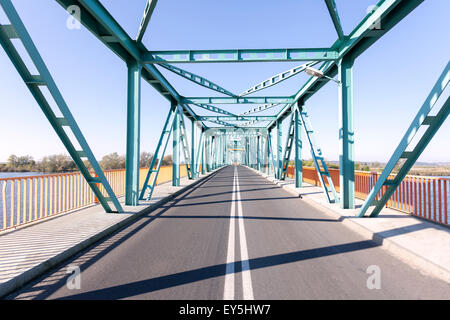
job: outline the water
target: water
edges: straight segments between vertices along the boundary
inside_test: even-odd
[[[42,175],[45,173],[33,172],[0,172],[0,178],[7,178],[18,177],[33,176],[37,176]]]

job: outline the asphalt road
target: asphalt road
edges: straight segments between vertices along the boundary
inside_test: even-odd
[[[152,213],[88,249],[9,297],[16,299],[261,299],[450,299],[450,286],[444,282],[424,275],[392,256],[374,242],[363,238],[332,218],[246,168],[230,166],[223,169]],[[81,268],[79,277],[67,272]]]

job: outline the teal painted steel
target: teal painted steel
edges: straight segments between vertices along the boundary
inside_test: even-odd
[[[291,153],[295,138],[295,113],[292,113],[290,121],[288,130],[288,134],[286,138],[286,143],[284,151],[284,154],[282,162],[282,166],[281,175],[279,179],[281,180],[285,180],[286,179],[288,167],[290,159]]]
[[[188,105],[193,102],[210,111],[235,116],[229,112],[208,104],[228,104],[251,103],[265,104],[265,106],[246,111],[243,115],[259,112],[270,108],[278,104],[286,104],[276,116],[266,120],[270,122],[265,129],[273,129],[292,113],[292,106],[299,101],[303,104],[338,73],[342,83],[340,103],[341,127],[340,136],[342,148],[340,153],[341,173],[341,191],[343,195],[342,207],[354,207],[353,139],[352,106],[351,100],[352,84],[351,64],[354,60],[420,4],[424,0],[380,0],[375,10],[367,15],[353,30],[348,36],[344,35],[334,0],[324,0],[337,32],[339,39],[329,48],[297,49],[194,50],[162,51],[148,51],[141,41],[157,1],[148,0],[138,33],[137,41],[133,41],[98,0],[56,0],[65,8],[76,4],[81,10],[81,22],[111,50],[129,65],[143,66],[139,75],[173,104],[179,104],[187,118],[195,122],[201,118]],[[280,97],[236,97],[230,92],[208,80],[166,63],[199,62],[250,62],[253,61],[311,61],[315,64],[319,61],[325,61],[319,68],[324,74],[324,78],[311,78],[294,96]],[[51,112],[46,112],[45,99],[41,97],[37,86],[50,84],[39,76],[24,73],[23,78],[70,153],[74,157],[84,155],[93,156],[90,150],[70,150],[70,140],[65,141],[66,137],[62,126],[69,124],[78,139],[85,141],[74,120],[54,117]],[[156,67],[155,63],[164,67],[198,84],[231,96],[227,97],[181,97]],[[133,116],[128,125],[127,148],[127,162],[131,169],[127,171],[127,185],[133,189],[128,193],[136,196],[136,163],[139,131],[136,122],[139,108],[129,108]],[[216,136],[211,152],[216,167],[229,163],[228,138],[223,131]],[[294,68],[269,79],[243,92],[242,96],[264,89],[300,72]],[[246,136],[246,160],[249,165],[258,166],[259,138]],[[11,26],[2,26],[0,32],[4,43],[20,36]],[[209,128],[203,122],[208,121],[237,130],[237,125],[223,121],[218,117],[200,121],[204,131]],[[280,179],[280,132],[277,132],[277,161],[274,167],[275,173]],[[192,176],[197,175],[195,157],[193,144],[191,164]],[[258,119],[239,125],[248,126],[265,118],[254,118]],[[428,118],[428,125],[439,123],[438,119]],[[206,141],[197,148],[206,153]],[[16,66],[20,74],[21,60],[16,59]],[[114,195],[113,200],[116,207],[120,205]],[[408,154],[408,160],[415,158],[413,154]],[[267,151],[272,147],[268,139]],[[94,157],[95,167],[101,171]],[[0,0],[7,5],[11,0]],[[433,132],[429,132],[427,137],[432,137]],[[167,145],[165,140],[163,155]],[[136,106],[136,100],[132,104]],[[182,125],[180,129],[182,135]]]
[[[174,122],[172,134],[173,143],[172,148],[173,151],[172,156],[172,186],[180,186],[180,157],[181,135],[181,117],[180,112],[177,106],[174,106],[176,109],[174,117],[175,117]]]
[[[339,38],[343,38],[344,37],[344,33],[342,27],[337,9],[336,4],[334,0],[325,0],[326,5],[337,33]]]
[[[302,173],[302,139],[301,135],[302,125],[300,111],[298,106],[294,112],[294,127],[295,137],[294,135],[295,143],[295,156],[294,160],[295,170],[295,187],[298,188],[302,187],[303,174]]]
[[[387,189],[379,201],[375,202],[375,207],[369,215],[373,217],[378,215],[423,151],[447,118],[450,111],[450,96],[447,91],[446,98],[443,94],[448,86],[450,81],[450,62],[448,62],[444,70],[433,87],[419,111],[413,120],[374,186],[360,210],[358,216],[362,217],[373,203],[377,195],[383,186],[387,184]],[[423,133],[421,138],[410,152],[406,150],[422,126],[427,128]],[[400,159],[405,159],[394,179],[388,179],[394,168]],[[440,107],[439,111],[432,117],[429,113],[435,113],[435,108],[441,100],[446,100]]]
[[[241,49],[219,50],[194,50],[150,51],[143,53],[142,60],[146,63],[188,63],[211,62],[257,62],[288,61],[323,61],[336,60],[338,57],[338,53],[335,49],[329,48],[296,48],[292,49],[286,48],[280,49]]]
[[[270,87],[275,85],[288,79],[304,71],[307,66],[313,66],[319,62],[310,62],[293,68],[275,75],[269,78],[246,90],[238,96],[245,96]]]
[[[180,138],[183,150],[184,160],[186,167],[188,178],[188,179],[192,179],[191,160],[189,146],[188,139],[185,126],[184,119],[184,118],[180,110],[179,109],[180,121],[180,134],[181,132]]]
[[[377,3],[377,8],[366,16],[353,30],[348,36],[343,39],[337,41],[332,47],[338,49],[340,58],[347,56],[354,59],[363,53],[412,11],[420,5],[424,0],[382,0]],[[304,103],[331,80],[327,78],[310,78],[294,96],[294,102],[301,101]],[[334,78],[338,73],[338,67],[336,61],[328,61],[323,63],[319,70],[323,72],[327,77]],[[289,104],[278,113],[278,119],[283,119],[287,117],[291,111]],[[269,129],[275,128],[276,124],[276,120],[270,123],[267,127]],[[378,30],[373,27],[377,25],[381,25],[382,29]]]
[[[258,113],[272,108],[276,106],[281,105],[277,103],[278,104],[267,104],[253,108],[244,112],[239,115],[241,116],[245,116],[251,114]]]
[[[192,179],[196,179],[197,178],[196,163],[196,156],[195,152],[196,142],[196,123],[195,121],[191,121],[191,165]]]
[[[267,96],[263,97],[184,97],[180,99],[183,104],[242,104],[268,104],[283,103],[293,103],[294,101],[293,97],[272,97]]]
[[[282,122],[283,121],[279,120],[277,122],[277,152],[276,157],[277,161],[276,172],[275,178],[279,179],[281,178],[282,164],[283,159],[282,158]]]
[[[141,66],[136,62],[128,65],[128,77],[127,100],[127,133],[126,156],[126,177],[125,200],[125,205],[136,206],[139,204],[139,181],[140,147],[140,111],[141,89]]]
[[[339,74],[341,83],[339,87],[339,134],[340,148],[339,161],[340,183],[340,201],[341,208],[348,209],[354,209],[355,205],[354,193],[355,193],[354,138],[353,119],[353,65],[354,61],[350,58],[344,57],[339,65]]]
[[[40,55],[23,23],[10,0],[1,0],[0,4],[9,20],[11,24],[10,30],[14,28],[14,32],[5,32],[5,28],[0,27],[0,43],[50,123],[97,198],[106,212],[114,212],[108,202],[112,202],[116,212],[123,212],[122,208],[82,133],[76,122],[44,61]],[[15,38],[20,38],[24,47],[39,73],[38,75],[31,74],[23,60],[11,41],[11,35]],[[45,96],[39,88],[41,86],[46,86],[63,117],[57,117],[51,107]],[[65,129],[72,132],[81,148],[81,150],[77,150],[73,142],[66,133]],[[91,175],[82,158],[87,158],[87,159],[95,173],[96,177]],[[106,198],[102,193],[97,185],[101,183],[107,196]]]
[[[318,145],[315,138],[315,134],[308,114],[304,105],[302,106],[298,106],[300,113],[301,118],[310,147],[311,153],[317,173],[319,179],[324,193],[329,203],[335,203],[339,202],[339,199],[335,189],[324,158],[321,149]],[[326,185],[324,177],[326,177],[329,186]],[[330,193],[330,189],[333,196],[333,199],[331,198]]]
[[[260,153],[261,143],[261,137],[259,136],[258,135],[257,140],[256,154],[257,156],[257,168],[256,168],[259,172],[261,169],[261,160],[260,156],[261,157]]]
[[[213,112],[230,116],[237,116],[235,114],[220,108],[218,108],[218,107],[206,104],[198,104],[194,103],[193,105]]]
[[[147,0],[147,2],[142,19],[140,25],[136,39],[137,42],[141,42],[148,25],[149,22],[157,3],[157,0]]]
[[[269,121],[277,118],[275,117],[277,116],[198,116],[198,120],[201,121],[208,121],[212,120],[221,121]]]
[[[163,129],[161,134],[154,154],[151,161],[139,198],[141,200],[150,200],[154,190],[161,165],[170,137],[173,127],[175,118],[176,108],[176,104],[172,104],[164,125]],[[146,192],[148,192],[146,198],[145,196]]]
[[[171,65],[169,64],[162,63],[158,65],[176,74],[197,84],[204,87],[223,94],[234,97],[236,95],[227,90],[220,86],[205,78],[185,70]]]

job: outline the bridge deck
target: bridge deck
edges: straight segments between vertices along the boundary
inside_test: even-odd
[[[69,298],[113,299],[128,298],[167,299],[221,299],[225,298],[286,299],[326,299],[330,298],[395,299],[427,298],[450,299],[449,286],[443,281],[424,275],[391,255],[376,242],[365,238],[346,227],[340,219],[333,218],[247,168],[230,166],[223,169],[153,212],[73,258],[11,297],[20,299]],[[71,290],[67,286],[67,267],[74,265],[81,267],[81,289]],[[372,265],[379,266],[381,273],[381,289],[367,289],[367,280],[370,275],[366,271]]]

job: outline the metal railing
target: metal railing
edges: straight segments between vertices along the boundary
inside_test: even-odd
[[[81,208],[96,204],[98,202],[94,194],[86,181],[79,171],[72,173],[52,174],[5,178],[0,178],[0,231],[9,229]],[[119,197],[125,195],[125,169],[103,171],[115,194]],[[162,166],[158,175],[157,184],[171,181],[172,177],[172,166]],[[149,168],[140,168],[140,188],[141,188],[148,169]],[[180,165],[180,177],[188,176],[185,165]],[[100,189],[104,195],[106,193],[101,186]]]
[[[450,216],[448,205],[450,198],[450,179],[437,177],[408,175],[403,180],[386,205],[388,207],[429,220],[448,226],[449,226]],[[365,200],[372,189],[381,173],[361,171],[355,171],[355,197]],[[317,176],[316,169],[312,167],[303,167],[303,181],[320,187],[320,181]],[[329,169],[330,175],[333,181],[336,190],[339,190],[339,169]],[[377,195],[376,200],[381,199],[388,186],[384,186]],[[288,177],[294,177],[294,166],[289,166],[288,171]],[[390,179],[394,178],[396,174],[391,174]]]

